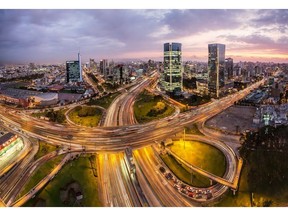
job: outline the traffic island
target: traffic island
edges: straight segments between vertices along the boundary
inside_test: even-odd
[[[95,163],[95,158],[90,158],[93,154],[91,155],[85,155],[68,162],[59,172],[47,186],[41,191],[37,194],[35,198],[26,203],[25,206],[30,207],[35,206],[38,199],[45,200],[45,207],[70,207],[74,206],[91,207],[98,207],[102,206],[99,198],[98,191],[98,178],[94,176],[92,169],[91,162]]]
[[[97,107],[85,106],[78,106],[69,111],[67,116],[71,122],[72,121],[75,124],[88,127],[96,127],[98,126],[101,119],[102,114],[103,110]]]
[[[173,114],[175,110],[175,109],[166,102],[165,102],[161,96],[156,96],[152,94],[145,90],[145,91],[138,95],[134,104],[134,114],[136,119],[138,123],[144,123],[152,121],[158,119],[164,118]]]

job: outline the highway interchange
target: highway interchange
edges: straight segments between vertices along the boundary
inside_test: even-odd
[[[133,110],[133,104],[137,95],[146,88],[157,80],[156,72],[139,80],[138,85],[131,88],[117,97],[108,108],[103,126],[95,128],[85,128],[75,125],[68,125],[64,126],[33,118],[27,113],[17,110],[9,109],[1,105],[0,117],[6,127],[10,127],[16,132],[29,139],[33,138],[40,139],[52,144],[61,146],[61,154],[67,154],[69,147],[73,153],[82,152],[84,147],[86,152],[98,152],[99,180],[100,180],[99,189],[103,206],[144,206],[165,206],[199,206],[199,202],[188,198],[175,190],[159,172],[161,161],[151,145],[178,134],[187,126],[197,122],[200,127],[200,131],[216,143],[220,144],[224,154],[229,163],[227,171],[223,177],[233,189],[237,190],[237,186],[239,174],[239,156],[233,147],[237,145],[237,138],[228,136],[214,132],[203,127],[205,121],[221,112],[248,94],[265,81],[260,81],[241,91],[221,99],[213,101],[205,106],[197,107],[183,113],[176,112],[170,117],[144,124],[137,124]],[[32,157],[37,151],[37,145],[32,145],[30,156],[19,162],[23,165],[17,166],[13,172],[0,180],[0,186],[9,181],[8,189],[4,191],[5,195],[0,197],[7,206],[20,206],[32,197],[47,183],[51,176],[44,179],[34,188],[34,192],[16,201],[16,197],[25,182],[33,172],[33,168],[40,165],[57,154],[54,153],[46,157],[31,166]],[[123,151],[128,147],[134,148],[133,154],[136,165],[136,178],[130,175],[125,167]],[[229,188],[222,184],[214,184],[213,188],[215,198],[220,196]],[[71,158],[64,158],[59,169]],[[236,144],[231,147],[225,144],[231,141]],[[14,180],[12,185],[8,179]],[[137,188],[134,184],[142,186]],[[72,135],[72,139],[66,138]],[[195,135],[192,139],[198,139]],[[138,197],[140,192],[143,196]]]

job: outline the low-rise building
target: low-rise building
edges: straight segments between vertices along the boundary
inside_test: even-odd
[[[58,102],[58,93],[43,93],[36,96],[33,96],[29,97],[30,106],[34,107],[38,107],[40,106],[44,107],[45,106],[56,105]]]

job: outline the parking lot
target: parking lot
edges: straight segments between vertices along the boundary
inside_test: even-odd
[[[238,129],[238,132],[243,132],[248,129],[254,129],[255,127],[253,124],[253,117],[256,110],[256,108],[251,106],[232,106],[227,109],[221,113],[214,117],[210,119],[206,122],[206,126],[235,133]]]

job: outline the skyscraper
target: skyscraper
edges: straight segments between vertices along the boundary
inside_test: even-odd
[[[78,54],[79,68],[79,82],[82,82],[83,81],[82,74],[82,64],[80,52]]]
[[[224,86],[225,82],[224,69],[225,71],[225,45],[223,44],[209,44],[208,47],[208,87],[210,96],[218,98],[219,96],[219,89]]]
[[[181,58],[182,54],[181,43],[165,43],[164,46],[164,72],[162,76],[161,83],[165,90],[171,92],[175,90],[182,90],[182,62]]]
[[[103,59],[101,60],[100,61],[100,71],[101,75],[104,75],[105,80],[109,74],[108,75],[109,71],[109,66],[108,61],[107,59]]]
[[[90,58],[89,61],[89,67],[91,70],[95,70],[97,68],[97,64],[96,64],[95,60]]]
[[[70,82],[79,82],[80,80],[80,76],[79,72],[80,68],[79,65],[79,61],[66,61],[66,71],[67,83]]]
[[[80,53],[78,53],[78,61],[66,61],[66,72],[67,82],[81,82],[83,81],[82,74],[81,57]]]
[[[226,59],[225,60],[225,68],[227,75],[228,80],[232,79],[233,77],[233,60],[232,58],[228,58]]]

